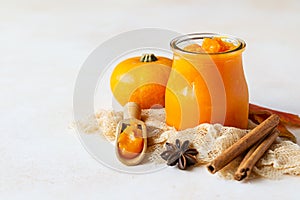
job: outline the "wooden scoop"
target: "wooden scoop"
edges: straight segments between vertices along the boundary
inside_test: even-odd
[[[116,155],[119,161],[126,165],[130,166],[139,164],[143,160],[147,147],[147,134],[146,127],[143,121],[141,121],[141,109],[138,104],[133,102],[128,102],[124,107],[124,112],[123,116],[124,120],[120,121],[117,127],[116,132],[116,140],[115,149]],[[128,150],[129,149],[133,148],[133,143],[124,144],[124,141],[130,142],[136,142],[141,149],[139,152]],[[127,151],[123,146],[127,145]]]

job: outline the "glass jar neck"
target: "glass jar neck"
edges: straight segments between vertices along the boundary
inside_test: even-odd
[[[175,52],[181,54],[202,55],[216,55],[227,54],[231,54],[239,52],[239,53],[243,52],[246,46],[246,43],[242,40],[238,38],[232,36],[226,35],[222,35],[214,33],[192,33],[194,34],[189,34],[180,36],[173,39],[170,43],[170,45],[174,53]],[[185,47],[194,44],[201,46],[205,38],[209,38],[211,39],[216,37],[220,38],[225,42],[233,44],[236,47],[232,49],[227,51],[221,52],[209,53],[204,51],[196,51],[198,52],[186,50]]]

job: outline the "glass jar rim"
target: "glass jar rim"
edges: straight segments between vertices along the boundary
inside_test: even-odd
[[[224,34],[212,33],[190,33],[192,34],[187,34],[179,36],[171,40],[170,45],[173,50],[177,50],[188,54],[198,54],[215,55],[231,53],[241,50],[242,50],[246,47],[246,43],[243,40],[236,37]],[[217,37],[227,38],[238,42],[238,43],[237,47],[233,49],[228,51],[212,53],[204,52],[194,52],[185,50],[177,45],[179,44],[179,43],[191,40],[199,39],[210,38]]]

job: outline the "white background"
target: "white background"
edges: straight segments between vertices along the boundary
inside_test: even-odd
[[[156,198],[197,199],[250,199],[262,197],[271,199],[299,199],[300,177],[288,177],[277,181],[259,180],[243,183],[222,180],[215,175],[211,175],[202,167],[189,172],[170,168],[156,173],[138,176],[118,173],[104,167],[98,163],[83,149],[74,132],[68,127],[72,120],[72,97],[75,80],[81,65],[92,51],[102,42],[119,33],[139,28],[152,27],[169,29],[183,33],[200,32],[219,32],[237,36],[245,40],[247,45],[244,55],[244,67],[249,87],[251,102],[300,114],[299,40],[300,30],[300,1],[285,0],[283,1],[267,0],[238,1],[154,0],[93,1],[61,0],[44,1],[40,0],[0,0],[0,166],[0,199],[105,199],[122,197],[126,199],[152,199]]]

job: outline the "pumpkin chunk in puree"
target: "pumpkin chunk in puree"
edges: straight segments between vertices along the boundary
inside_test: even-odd
[[[212,38],[205,38],[203,41],[202,46],[201,46],[198,44],[192,44],[185,47],[184,50],[187,51],[197,53],[205,53],[203,52],[210,53],[219,53],[229,51],[234,49],[238,46],[236,46],[232,43],[224,41],[219,37],[216,37]]]

